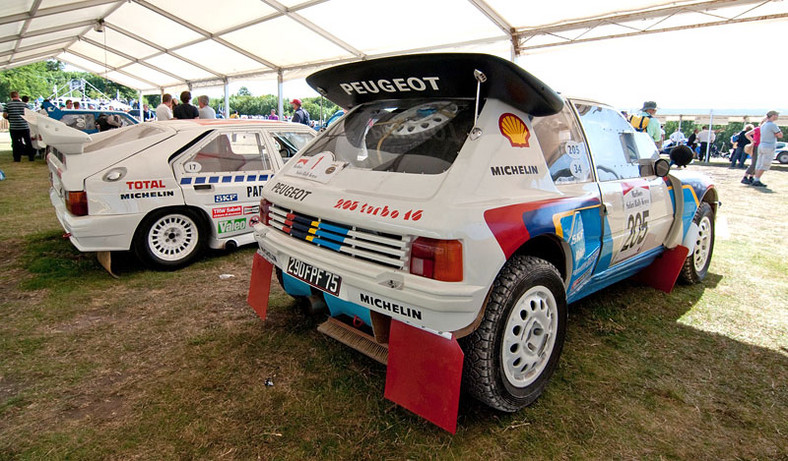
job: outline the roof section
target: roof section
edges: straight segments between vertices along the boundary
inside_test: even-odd
[[[475,51],[491,45],[501,54],[513,57],[548,47],[606,39],[735,23],[788,18],[788,3],[775,0],[613,0],[598,2],[583,0],[552,0],[549,8],[529,8],[510,0],[402,0],[392,3],[357,0],[201,0],[180,1],[160,0],[4,0],[0,18],[0,70],[55,58],[139,90],[155,92],[191,86],[215,86],[233,80],[263,77],[297,79],[326,66],[398,54],[432,51]]]

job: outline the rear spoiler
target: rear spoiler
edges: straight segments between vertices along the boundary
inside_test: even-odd
[[[31,135],[35,133],[41,135],[43,142],[56,148],[61,152],[65,154],[79,154],[83,153],[84,144],[92,142],[92,138],[87,134],[74,128],[70,127],[59,121],[25,108],[25,115],[22,117],[31,125]]]
[[[486,81],[480,85],[480,97],[498,99],[534,116],[544,116],[558,113],[563,107],[563,100],[556,92],[532,75],[513,63],[492,55],[467,53],[436,53],[407,55],[357,62],[338,66],[319,71],[306,78],[309,85],[321,94],[340,106],[347,109],[356,105],[378,100],[428,98],[476,98],[477,81],[473,71],[481,71],[486,77]]]

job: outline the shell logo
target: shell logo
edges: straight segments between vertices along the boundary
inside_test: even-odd
[[[516,115],[509,113],[503,113],[499,119],[499,127],[501,134],[505,136],[509,141],[512,147],[529,147],[529,143],[530,133],[525,123]]]

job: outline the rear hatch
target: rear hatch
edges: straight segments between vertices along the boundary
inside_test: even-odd
[[[52,185],[59,196],[63,198],[63,191],[74,191],[83,190],[85,179],[149,147],[175,135],[176,131],[161,124],[141,124],[90,135],[69,127],[58,121],[43,117],[38,120],[38,129],[45,142],[52,148],[48,161]]]

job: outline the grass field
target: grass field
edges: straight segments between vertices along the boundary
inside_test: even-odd
[[[0,183],[0,459],[744,459],[788,459],[788,223],[788,168],[778,167],[764,175],[770,190],[760,190],[738,184],[742,173],[719,164],[689,166],[714,178],[723,204],[717,223],[717,238],[710,274],[702,285],[679,286],[669,295],[628,280],[572,305],[566,343],[559,368],[543,396],[533,406],[514,414],[497,413],[466,397],[462,399],[457,433],[454,437],[384,399],[385,368],[315,331],[321,319],[304,317],[276,284],[267,322],[261,322],[245,302],[254,248],[213,253],[180,272],[148,272],[130,255],[114,256],[119,279],[110,278],[91,254],[81,254],[64,238],[48,199],[47,169],[43,161],[12,163],[6,137],[0,137],[0,167],[9,178]]]

